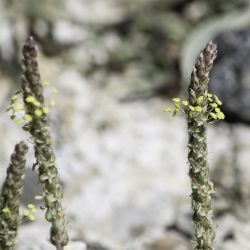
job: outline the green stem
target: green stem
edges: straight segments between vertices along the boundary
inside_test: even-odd
[[[21,197],[23,189],[24,170],[25,168],[26,158],[25,158],[28,150],[28,146],[22,141],[15,146],[15,150],[11,156],[10,164],[7,170],[7,176],[3,185],[1,194],[0,199],[0,249],[5,250],[13,250],[15,245],[18,227],[20,223],[20,219],[19,210]]]
[[[44,199],[47,210],[45,216],[47,221],[51,222],[50,239],[52,244],[63,249],[63,246],[67,245],[68,241],[68,235],[66,229],[66,225],[64,211],[61,204],[63,195],[61,185],[59,184],[58,173],[53,145],[53,142],[49,128],[49,122],[47,114],[41,112],[41,115],[37,115],[36,112],[40,107],[31,102],[27,101],[27,97],[35,98],[35,99],[42,108],[44,104],[43,87],[40,81],[40,75],[38,70],[37,53],[35,42],[31,36],[25,43],[22,52],[23,56],[22,63],[22,88],[24,104],[25,104],[26,113],[32,117],[32,120],[24,126],[24,129],[29,132],[32,136],[34,143],[36,162],[38,166],[39,180],[43,185]]]
[[[206,134],[208,115],[207,107],[208,105],[208,96],[207,98],[208,91],[209,73],[217,54],[216,45],[210,42],[200,54],[191,75],[191,82],[189,88],[189,103],[193,106],[200,106],[203,111],[195,113],[191,111],[187,112],[187,118],[189,139],[188,144],[188,152],[189,174],[191,179],[192,197],[193,220],[195,232],[195,239],[196,243],[195,250],[210,250],[214,249],[215,227],[212,219],[213,215],[212,196],[214,192],[212,183],[209,178],[209,169],[207,155],[207,147]],[[201,96],[203,96],[201,101],[196,100]]]

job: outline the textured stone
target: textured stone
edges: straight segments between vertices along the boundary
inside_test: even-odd
[[[211,91],[217,94],[223,100],[223,109],[225,112],[227,119],[233,122],[241,122],[250,123],[250,76],[249,72],[250,62],[250,29],[243,29],[245,30],[229,31],[221,34],[214,40],[217,42],[220,52],[218,61],[216,63],[211,80]]]

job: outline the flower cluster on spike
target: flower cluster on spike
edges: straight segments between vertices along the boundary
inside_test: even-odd
[[[13,249],[16,242],[17,231],[21,220],[19,210],[23,189],[24,173],[26,161],[26,155],[28,151],[28,145],[23,141],[22,141],[16,145],[14,151],[11,156],[9,165],[7,171],[7,175],[3,184],[0,195],[0,249],[4,250],[8,250]]]
[[[35,214],[37,213],[37,209],[35,205],[31,203],[30,202],[27,206],[27,209],[24,209],[22,213],[23,217],[23,220],[27,218],[28,220],[32,221],[36,220],[36,216]]]
[[[167,107],[164,111],[170,113],[174,116],[178,114],[181,110],[184,114],[195,117],[198,114],[203,111],[203,110],[202,106],[198,105],[203,101],[205,97],[200,95],[197,99],[197,106],[193,106],[188,103],[190,102],[186,100],[182,100],[179,98],[173,98],[172,100],[174,107],[174,108]],[[210,123],[216,120],[221,120],[225,119],[225,114],[221,111],[220,106],[222,105],[222,101],[214,94],[209,93],[207,94],[208,106],[206,111],[207,113],[207,119],[208,123]]]
[[[67,245],[69,239],[66,227],[66,221],[63,207],[62,206],[62,197],[63,195],[62,188],[59,182],[58,173],[52,138],[49,127],[49,119],[47,114],[49,111],[49,105],[45,106],[44,87],[51,85],[47,82],[41,82],[38,64],[36,43],[33,38],[29,36],[24,45],[22,51],[22,76],[21,74],[22,82],[21,88],[22,86],[23,101],[26,112],[32,116],[32,120],[23,127],[24,130],[29,132],[32,138],[34,145],[34,151],[36,162],[33,166],[33,168],[37,166],[38,170],[39,180],[43,187],[44,208],[46,209],[45,216],[46,220],[51,223],[50,238],[51,243],[61,250],[65,246]],[[51,107],[56,105],[55,99],[51,99],[49,102]],[[55,88],[53,88],[51,93],[56,93],[59,91]],[[42,106],[36,106],[37,100]]]
[[[21,95],[21,91],[17,91],[11,98],[11,100],[7,109],[6,110],[7,112],[11,112],[10,118],[17,124],[20,125],[24,125],[32,121],[33,119],[32,114],[25,112],[24,104],[23,103],[23,99]],[[31,104],[35,107],[34,114],[36,117],[40,117],[40,116],[49,114],[51,108],[55,107],[56,105],[56,100],[52,97],[49,102],[49,104],[42,105],[42,103],[37,100],[34,96],[30,95],[25,98],[26,102]],[[60,91],[56,88],[51,86],[51,85],[48,81],[44,81],[43,84],[44,87],[50,87],[50,90],[51,94],[56,94]]]

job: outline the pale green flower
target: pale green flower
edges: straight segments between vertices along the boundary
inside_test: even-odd
[[[184,106],[188,106],[188,101],[184,100],[186,101],[182,101],[182,103]]]
[[[174,103],[179,103],[180,102],[180,98],[174,98],[172,99]]]
[[[222,101],[218,99],[216,101],[218,105],[222,105]]]
[[[10,211],[8,207],[6,207],[2,209],[2,212],[6,214],[10,214]]]
[[[201,96],[197,98],[198,103],[199,102],[202,102],[204,98],[205,97]]]
[[[29,215],[29,220],[32,221],[36,220],[36,219],[35,215]]]
[[[26,206],[30,209],[36,208],[35,207],[35,205],[31,203],[30,203]]]
[[[24,116],[24,120],[28,122],[32,121],[32,116],[28,114],[25,114]]]
[[[22,104],[16,104],[18,105],[14,105],[13,110],[16,112],[23,110],[24,108]]]
[[[221,112],[217,113],[218,120],[219,119],[224,119],[225,117],[224,113],[222,112]]]
[[[45,81],[42,83],[43,87],[46,87],[50,85],[50,82],[46,81]]]
[[[175,109],[180,109],[180,104],[178,103],[174,103],[175,107]]]
[[[217,113],[221,112],[220,108],[215,108],[215,112]]]
[[[52,92],[54,93],[58,93],[60,91],[56,88],[52,88]]]
[[[192,111],[195,111],[195,108],[191,105],[189,105],[189,109]]]
[[[50,102],[50,106],[52,107],[56,106],[56,100],[55,99],[51,99]]]
[[[40,109],[36,109],[35,112],[34,112],[37,117],[40,117],[42,115],[42,111]]]
[[[23,120],[16,116],[13,116],[12,120],[16,123],[16,124],[21,125],[23,124]]]
[[[215,103],[211,103],[211,105],[210,103],[211,107],[215,108],[219,106]]]
[[[30,210],[34,213],[37,213],[37,209],[35,208],[34,208]]]
[[[210,112],[209,115],[214,119],[218,119],[217,114],[216,114],[212,112]]]
[[[18,99],[18,95],[13,95],[11,99],[12,101],[16,101]]]
[[[42,104],[38,101],[36,99],[33,103],[35,106],[40,107],[41,105]]]
[[[203,107],[197,106],[195,107],[195,111],[200,112],[202,112],[203,109],[201,108]]]
[[[43,200],[44,197],[42,196],[37,195],[33,198],[35,198],[35,200]]]
[[[163,111],[166,112],[172,112],[172,109],[171,108],[167,108]]]
[[[44,108],[43,106],[43,112],[44,114],[48,114],[50,110],[49,107],[45,106]]]
[[[23,215],[27,217],[27,215],[28,217],[30,213],[29,212],[26,208],[23,212]]]
[[[37,100],[32,96],[27,96],[29,97],[26,97],[25,101],[29,103],[33,103]]]

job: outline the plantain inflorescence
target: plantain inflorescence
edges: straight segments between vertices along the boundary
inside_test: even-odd
[[[10,250],[14,249],[15,244],[16,240],[17,232],[18,227],[21,221],[19,210],[20,202],[23,189],[24,172],[26,160],[26,155],[28,151],[28,145],[22,141],[16,145],[13,153],[11,157],[9,166],[7,170],[7,176],[3,185],[0,198],[0,249],[5,250]]]
[[[207,145],[206,130],[208,124],[217,120],[221,120],[226,117],[220,108],[222,104],[221,100],[214,94],[208,93],[209,75],[213,65],[213,63],[217,55],[217,47],[215,43],[210,42],[198,56],[196,64],[192,71],[190,84],[188,89],[189,99],[183,101],[179,98],[173,98],[174,109],[168,108],[164,110],[171,113],[175,116],[180,110],[184,112],[187,120],[189,140],[188,141],[188,155],[189,175],[191,179],[191,186],[192,190],[191,199],[191,204],[193,212],[193,221],[195,233],[195,250],[210,250],[214,249],[215,230],[215,226],[212,219],[213,215],[212,196],[214,193],[213,183],[209,180],[209,168],[207,156]]]
[[[52,223],[50,235],[51,242],[59,249],[63,249],[63,246],[67,245],[68,241],[68,235],[66,229],[66,224],[64,212],[61,204],[62,200],[62,189],[58,179],[58,173],[51,134],[50,132],[48,116],[49,108],[45,105],[45,101],[43,93],[43,88],[45,84],[42,84],[40,80],[40,76],[38,68],[37,51],[34,39],[32,37],[28,38],[23,47],[22,54],[22,90],[26,119],[26,123],[23,127],[25,131],[27,131],[31,134],[34,144],[34,148],[36,160],[35,166],[38,166],[39,179],[43,186],[44,199],[46,210],[45,218]]]

